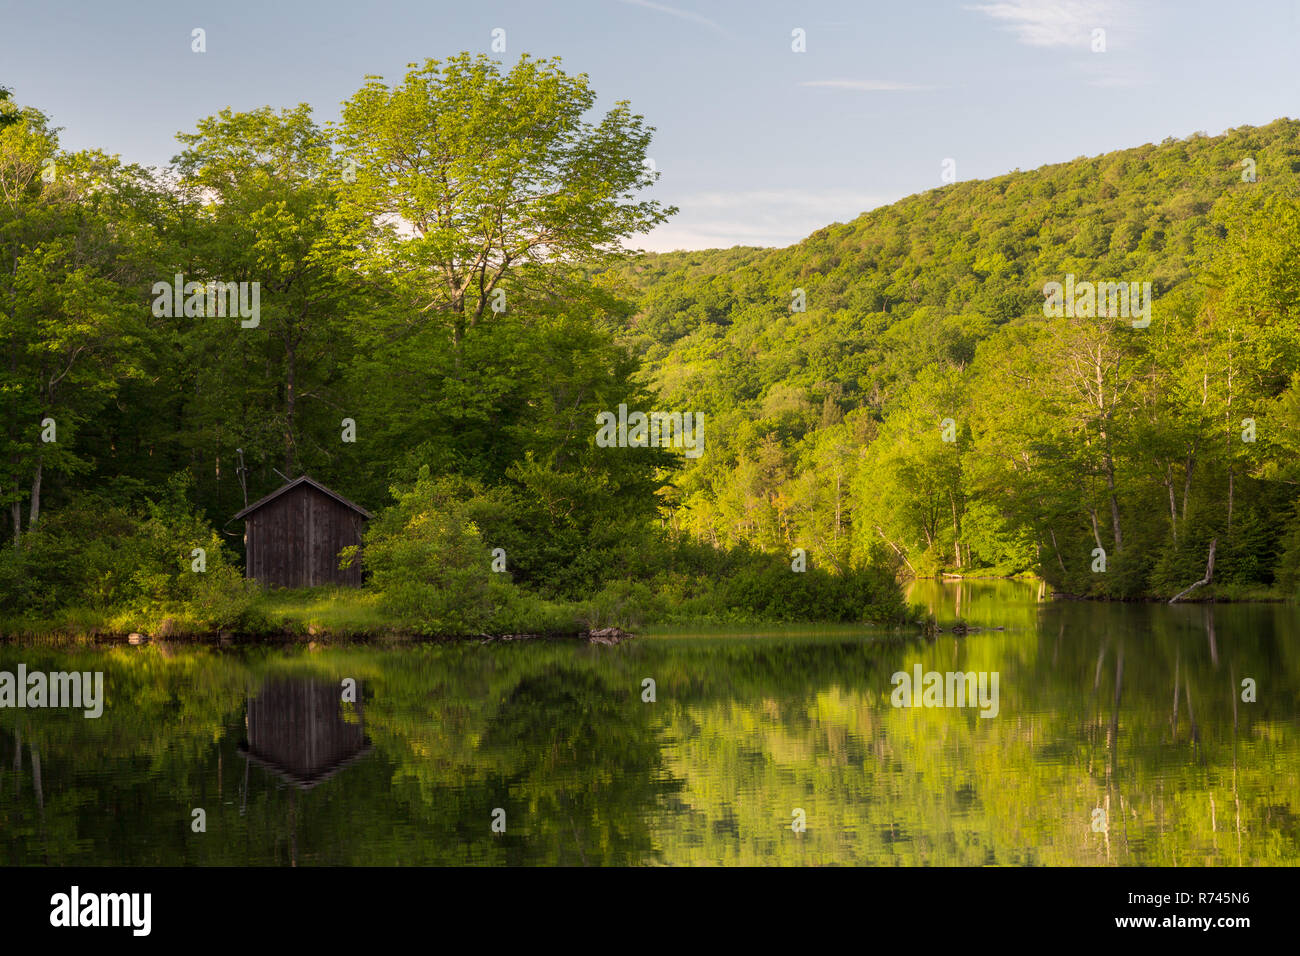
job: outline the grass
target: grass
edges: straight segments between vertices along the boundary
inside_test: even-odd
[[[238,630],[260,636],[280,634],[312,636],[371,636],[392,631],[398,625],[379,608],[377,595],[362,590],[339,588],[262,591],[253,598],[250,616],[259,621],[256,626]],[[25,615],[0,617],[0,635],[29,639],[123,636],[137,631],[153,637],[195,638],[209,636],[219,630],[203,620],[185,614],[132,610],[68,607],[44,616]]]
[[[120,638],[137,631],[154,638],[203,639],[227,631],[246,637],[345,639],[404,638],[421,632],[419,625],[400,619],[382,606],[382,596],[367,589],[322,587],[305,589],[257,590],[251,597],[243,628],[217,628],[194,611],[151,611],[70,607],[49,614],[0,616],[0,638],[23,640],[91,641],[104,638]],[[584,630],[610,626],[645,635],[672,636],[724,634],[745,630],[755,634],[842,634],[890,631],[890,625],[790,623],[746,619],[742,614],[710,614],[706,608],[638,599],[624,589],[610,588],[582,602],[551,602],[530,594],[496,620],[490,630],[497,634],[577,634]],[[1217,584],[1192,591],[1183,601],[1262,602],[1285,600],[1294,596],[1276,587]]]
[[[382,595],[363,589],[332,587],[257,590],[243,615],[249,623],[241,627],[218,627],[188,610],[101,609],[81,607],[64,608],[44,615],[0,616],[0,637],[26,640],[120,638],[137,631],[154,638],[194,639],[229,632],[243,636],[344,639],[407,636],[421,632],[417,625],[396,616],[382,606]],[[514,634],[577,634],[586,626],[609,625],[619,617],[564,602],[548,602],[529,594],[494,630]]]
[[[297,634],[343,636],[373,636],[393,630],[398,624],[380,608],[378,594],[358,589],[327,587],[262,592],[255,601],[254,607],[265,616],[270,630]]]
[[[749,638],[772,637],[845,638],[865,635],[877,637],[899,631],[902,627],[886,625],[847,623],[788,623],[725,621],[708,621],[701,623],[661,623],[648,626],[637,633],[647,637],[687,638],[729,637],[739,635]]]

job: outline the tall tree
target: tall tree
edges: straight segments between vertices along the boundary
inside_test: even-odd
[[[513,279],[523,289],[545,290],[575,267],[595,264],[618,251],[624,238],[648,231],[675,211],[634,195],[657,177],[644,162],[652,130],[621,100],[595,125],[584,119],[597,99],[584,74],[568,75],[557,61],[524,56],[507,72],[487,56],[464,54],[411,66],[402,84],[391,87],[374,77],[344,105],[337,137],[351,182],[343,192],[344,200],[381,225],[370,248],[378,264],[398,277],[409,302],[421,314],[445,315],[458,354],[467,329],[490,314],[496,291]]]
[[[27,500],[29,527],[39,520],[47,474],[82,471],[90,463],[74,441],[78,427],[98,412],[122,381],[139,375],[143,307],[132,265],[130,214],[121,197],[137,187],[143,172],[97,152],[60,153],[56,131],[38,110],[25,109],[19,121],[0,130],[0,340],[6,360],[0,371],[0,404],[4,431],[0,435],[0,494],[10,508],[14,543],[22,537],[22,501]]]
[[[313,122],[309,106],[276,111],[268,107],[239,114],[228,109],[198,122],[196,131],[178,136],[186,148],[174,161],[182,188],[195,204],[195,228],[186,251],[197,281],[258,283],[260,313],[256,327],[245,327],[235,315],[202,318],[186,337],[195,384],[191,413],[197,454],[211,467],[231,459],[239,446],[261,480],[274,484],[273,465],[294,478],[306,462],[323,474],[348,472],[340,463],[339,421],[346,416],[340,392],[343,368],[353,353],[346,320],[357,307],[361,289],[337,243],[340,221],[337,199],[343,176],[326,134]]]

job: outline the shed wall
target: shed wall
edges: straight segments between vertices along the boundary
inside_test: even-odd
[[[365,520],[361,515],[305,482],[246,516],[246,576],[268,585],[293,588],[330,584],[361,586],[361,569],[358,561],[346,571],[338,569],[338,554],[345,546],[360,545]]]

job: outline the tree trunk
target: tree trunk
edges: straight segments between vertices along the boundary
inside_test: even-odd
[[[1122,537],[1119,511],[1115,487],[1113,460],[1109,448],[1109,442],[1103,432],[1103,438],[1106,442],[1105,463],[1113,530],[1113,535],[1116,552],[1120,551],[1122,547]]]
[[[1177,524],[1177,514],[1172,473],[1172,462],[1166,465],[1166,485],[1168,493],[1171,519],[1171,529],[1173,540],[1176,546],[1178,533]]]
[[[915,577],[915,569],[908,560],[905,554],[894,542],[890,541],[881,528],[877,525],[876,529],[882,538],[896,553],[912,572]]]
[[[290,479],[296,477],[295,464],[295,426],[296,404],[296,357],[294,348],[287,344],[286,349],[286,416],[285,439],[285,476]]]
[[[1049,528],[1049,533],[1051,537],[1054,549],[1058,559],[1058,563],[1061,569],[1063,576],[1067,574],[1059,548],[1055,534],[1053,529]]]
[[[453,300],[452,311],[452,342],[455,367],[459,370],[461,366],[461,362],[463,351],[462,347],[466,326],[463,297],[459,297]]]
[[[835,512],[834,539],[837,545],[841,530],[841,476],[837,468],[836,479]]]
[[[35,527],[40,514],[41,498],[41,490],[43,471],[43,462],[38,458],[32,484],[28,526],[29,530]]]
[[[1217,541],[1217,537],[1210,542],[1208,557],[1207,566],[1204,578],[1194,583],[1173,597],[1168,604],[1173,604],[1197,587],[1207,585],[1211,582],[1214,568],[1215,556]]]
[[[1234,472],[1233,467],[1229,465],[1228,470],[1229,486],[1228,490],[1227,511],[1227,520],[1226,533],[1230,535],[1232,528],[1233,509],[1234,501]]]
[[[958,569],[962,569],[961,540],[961,535],[960,524],[954,496],[950,490],[949,495],[951,507],[954,536],[954,545],[956,565]]]
[[[1229,340],[1227,382],[1228,389],[1227,404],[1225,412],[1225,421],[1226,431],[1225,436],[1227,449],[1229,487],[1228,492],[1226,533],[1230,535],[1232,527],[1234,485],[1233,456],[1233,446],[1234,430],[1231,423],[1233,418],[1232,409],[1234,398],[1234,388],[1235,366],[1233,362],[1233,343],[1235,329],[1229,328]]]

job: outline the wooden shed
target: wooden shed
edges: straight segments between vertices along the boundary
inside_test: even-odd
[[[268,585],[293,588],[332,584],[358,586],[362,583],[360,561],[345,571],[339,568],[339,552],[346,547],[360,544],[366,520],[373,517],[368,511],[306,476],[301,476],[245,508],[231,520],[245,520],[246,577]]]

